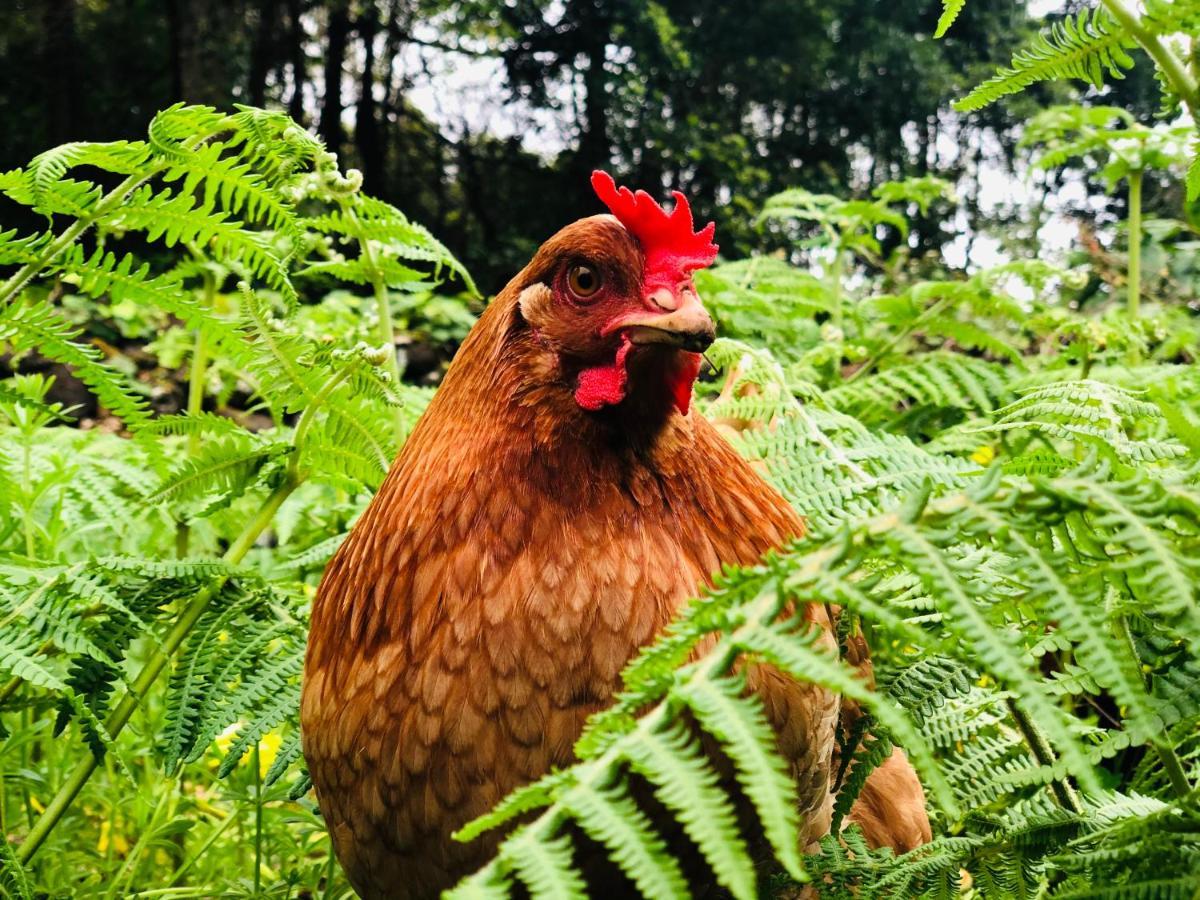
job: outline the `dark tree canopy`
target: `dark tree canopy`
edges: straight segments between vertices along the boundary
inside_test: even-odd
[[[883,180],[913,174],[960,175],[976,162],[971,153],[937,154],[939,134],[966,146],[985,127],[1004,139],[1019,107],[997,108],[967,122],[948,113],[948,102],[1008,55],[1029,27],[1022,5],[998,0],[970,3],[950,37],[935,44],[931,36],[936,9],[924,0],[768,0],[750,5],[708,0],[613,0],[430,2],[419,0],[126,0],[6,2],[0,57],[0,111],[6,124],[0,167],[18,166],[47,146],[75,139],[107,139],[141,131],[154,110],[179,100],[225,106],[235,102],[281,106],[313,128],[348,164],[362,168],[367,188],[432,226],[490,290],[500,285],[542,237],[573,216],[596,210],[584,177],[593,167],[606,166],[640,187],[687,189],[699,215],[718,219],[725,254],[742,255],[752,244],[750,212],[769,194],[796,184],[819,190],[847,184],[861,190]],[[467,63],[490,57],[503,67],[504,85],[489,103],[551,113],[562,125],[566,146],[558,153],[536,152],[521,140],[430,120],[409,98],[430,53]]]

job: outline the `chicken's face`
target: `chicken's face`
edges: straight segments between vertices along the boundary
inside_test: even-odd
[[[711,242],[713,224],[693,234],[691,212],[685,199],[677,192],[675,209],[668,215],[648,194],[617,188],[609,175],[597,171],[592,178],[593,187],[613,213],[574,222],[543,244],[526,272],[526,283],[519,296],[520,311],[536,342],[557,356],[558,370],[567,381],[580,408],[593,413],[633,398],[665,395],[680,413],[686,416],[702,353],[715,338],[714,323],[698,298],[690,273],[711,263],[718,249]]]

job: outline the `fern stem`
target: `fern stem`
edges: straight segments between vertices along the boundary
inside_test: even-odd
[[[299,480],[299,463],[302,449],[316,412],[335,389],[353,374],[361,364],[361,360],[355,360],[344,368],[334,373],[321,387],[301,414],[293,435],[293,455],[288,468],[289,476],[295,480]]]
[[[844,343],[844,313],[843,306],[844,302],[843,281],[845,259],[840,241],[834,244],[834,256],[830,269],[829,277],[835,327],[843,335],[842,339]]]
[[[1039,764],[1051,769],[1055,763],[1054,754],[1047,740],[1031,719],[1014,699],[1010,698],[1005,703],[1015,725]],[[1060,805],[1075,815],[1081,815],[1083,810],[1076,792],[1064,777],[1053,779],[1049,785]]]
[[[1142,223],[1142,191],[1144,172],[1138,168],[1130,171],[1128,178],[1129,185],[1128,254],[1127,279],[1127,310],[1130,317],[1138,317],[1140,302]]]
[[[351,222],[364,259],[370,272],[378,319],[377,328],[377,338],[387,352],[385,364],[394,386],[399,386],[401,374],[396,356],[395,334],[387,288],[378,265],[374,249],[361,228],[358,218],[347,204],[344,208],[347,219]],[[402,442],[404,436],[402,411],[397,409],[394,415],[393,429],[397,443]]]
[[[33,516],[34,494],[32,482],[32,451],[31,436],[26,435],[23,441],[22,454],[23,466],[22,475],[23,481],[22,488],[24,493],[23,526],[25,549],[26,555],[31,559],[35,558],[36,544]]]
[[[260,741],[256,741],[253,748],[252,757],[255,785],[255,825],[254,848],[255,855],[253,883],[253,895],[257,897],[261,891],[261,886],[263,847],[263,819],[262,778],[260,758]]]
[[[205,393],[205,380],[208,361],[208,340],[206,331],[202,328],[197,330],[189,372],[187,413],[189,417],[197,417],[202,413]],[[181,518],[177,524],[176,535],[176,552],[178,557],[182,558],[188,555],[190,527],[186,520]],[[205,307],[210,313],[215,311],[216,278],[212,272],[205,268],[203,276]],[[200,449],[200,434],[192,433],[187,438],[187,457],[194,457]],[[198,259],[203,260],[203,256],[197,248],[191,247],[193,255]]]
[[[1194,120],[1200,112],[1200,89],[1185,65],[1168,46],[1163,43],[1155,33],[1143,25],[1135,11],[1126,6],[1123,0],[1101,0],[1103,5],[1129,35],[1135,39],[1155,62],[1172,87],[1192,113]]]
[[[6,304],[15,298],[19,292],[55,258],[74,243],[88,228],[122,202],[132,191],[164,170],[166,165],[152,169],[149,173],[141,172],[129,176],[99,201],[89,215],[78,218],[31,261],[20,267],[0,288],[0,305]]]
[[[1173,748],[1158,738],[1152,738],[1150,742],[1164,769],[1175,795],[1180,798],[1188,796],[1191,792],[1191,786],[1181,761]],[[1126,617],[1121,614],[1114,617],[1113,627],[1117,637],[1126,647],[1138,672],[1142,672],[1143,664]]]
[[[847,377],[845,383],[851,383],[874,368],[882,358],[886,356],[895,346],[908,337],[919,327],[935,315],[941,312],[952,300],[952,296],[946,296],[931,305],[888,339],[883,346],[869,357],[866,362]]]
[[[221,576],[201,590],[180,613],[169,633],[155,649],[124,696],[109,715],[105,725],[110,736],[115,739],[131,718],[157,679],[227,580]],[[89,752],[76,765],[29,832],[16,854],[22,865],[29,861],[63,817],[99,765],[96,756]],[[224,562],[235,565],[241,562],[260,536],[269,526],[279,508],[300,483],[290,475],[267,497],[262,506],[222,557]]]

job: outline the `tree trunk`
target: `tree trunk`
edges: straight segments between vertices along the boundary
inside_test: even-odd
[[[340,155],[345,141],[344,129],[341,121],[343,112],[342,87],[342,77],[348,40],[351,29],[347,0],[341,0],[330,5],[327,32],[327,42],[324,72],[324,95],[320,118],[319,133],[329,151]]]
[[[46,0],[43,5],[43,20],[44,34],[42,74],[44,79],[46,119],[46,135],[51,145],[57,145],[83,136],[76,120],[75,98],[78,92],[76,70],[79,55],[75,19],[75,0]]]
[[[278,22],[278,0],[261,0],[256,7],[257,22],[252,46],[248,77],[247,96],[251,105],[261,107],[265,105],[267,76],[274,60]]]
[[[607,28],[607,24],[598,21],[592,24],[596,29],[590,46],[587,51],[588,67],[584,75],[585,100],[584,121],[584,130],[579,144],[578,165],[585,174],[596,168],[608,168],[611,150],[608,128],[608,117],[607,76],[604,70],[607,46]]]
[[[307,62],[305,45],[307,37],[302,20],[302,9],[300,0],[287,0],[287,10],[290,30],[289,37],[290,67],[292,79],[292,92],[288,102],[288,112],[294,120],[303,124],[305,116],[304,101],[304,88],[307,81]]]
[[[364,61],[360,81],[360,90],[356,111],[355,140],[364,178],[363,185],[366,192],[375,195],[380,194],[383,178],[383,150],[375,96],[375,41],[379,31],[378,13],[373,3],[367,3],[358,20],[358,32],[364,48]]]

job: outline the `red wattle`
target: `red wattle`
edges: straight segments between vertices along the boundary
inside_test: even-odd
[[[615,405],[623,400],[628,376],[625,365],[625,360],[633,345],[628,336],[624,336],[620,347],[612,364],[588,368],[580,371],[575,396],[576,401],[580,407],[589,411],[596,411],[607,405]]]
[[[689,412],[693,391],[693,386],[701,367],[701,354],[687,352],[680,352],[679,367],[670,379],[670,386],[676,407],[680,414],[686,416]]]

